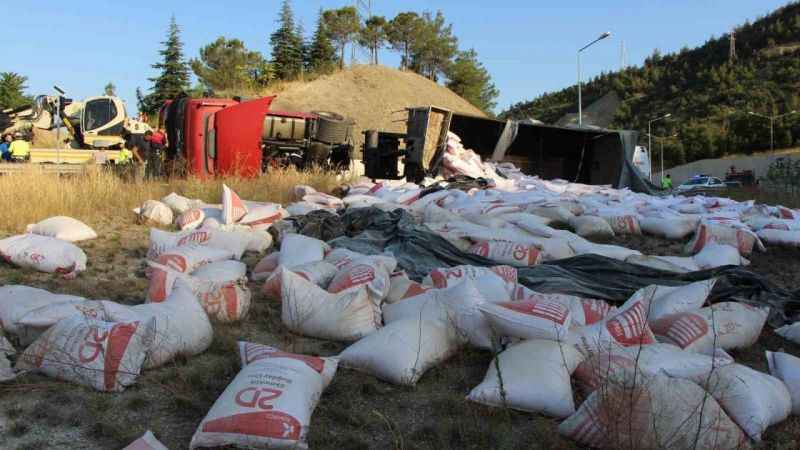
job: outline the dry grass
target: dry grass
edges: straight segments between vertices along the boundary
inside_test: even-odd
[[[0,217],[0,229],[10,233],[24,231],[25,225],[56,215],[67,215],[89,223],[113,216],[130,217],[131,209],[150,199],[159,199],[171,192],[213,203],[220,203],[223,182],[235,190],[242,198],[257,201],[272,201],[285,204],[289,202],[289,189],[297,184],[307,184],[321,191],[329,192],[342,182],[334,173],[318,171],[299,171],[292,169],[274,172],[259,178],[225,178],[202,182],[195,179],[179,179],[157,182],[128,183],[124,181],[112,172],[92,167],[86,175],[76,176],[59,176],[43,173],[31,167],[31,170],[16,174],[0,176],[0,211],[4,212]]]

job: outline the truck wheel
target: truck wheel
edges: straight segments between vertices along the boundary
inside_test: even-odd
[[[317,129],[314,139],[328,144],[340,144],[346,142],[350,131],[351,123],[342,116],[332,112],[321,111],[312,113],[317,115]]]

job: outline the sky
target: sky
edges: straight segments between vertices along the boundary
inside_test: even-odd
[[[474,48],[499,89],[498,112],[517,102],[576,83],[576,51],[606,30],[613,35],[582,53],[583,80],[606,71],[615,71],[621,67],[621,46],[624,41],[628,65],[639,65],[657,48],[664,54],[700,45],[713,36],[719,36],[748,20],[753,21],[788,2],[784,0],[575,0],[568,2],[536,0],[401,0],[372,0],[373,14],[390,18],[400,11],[441,11],[452,25],[461,49]],[[138,0],[22,1],[0,0],[0,49],[0,71],[13,71],[28,77],[28,94],[52,93],[56,83],[75,99],[101,94],[106,83],[114,82],[130,113],[136,112],[135,88],[149,89],[156,72],[149,66],[159,59],[160,42],[165,38],[170,16],[174,14],[181,29],[187,58],[197,56],[200,48],[221,36],[241,39],[248,48],[270,55],[269,34],[274,31],[281,0]],[[320,8],[334,8],[354,3],[350,0],[292,0],[293,8],[309,36],[313,31]],[[400,56],[386,49],[380,55],[381,63],[397,67]],[[367,54],[358,53],[363,62]]]

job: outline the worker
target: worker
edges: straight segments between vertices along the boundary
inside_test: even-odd
[[[145,179],[156,179],[162,177],[162,146],[158,143],[153,143],[153,137],[154,133],[149,130],[145,132],[144,137],[148,147],[148,151],[146,157],[147,163],[146,161]]]
[[[126,137],[125,148],[130,151],[131,155],[133,156],[131,168],[130,169],[133,173],[133,177],[135,181],[140,181],[144,175],[145,169],[145,161],[150,152],[149,142],[145,139],[143,135],[138,133],[134,134],[129,133]]]
[[[11,134],[5,134],[0,141],[0,158],[2,161],[9,162],[11,161],[11,155],[9,147],[12,141],[12,137]]]
[[[24,161],[28,159],[30,151],[30,146],[28,142],[24,139],[22,133],[18,132],[14,133],[14,138],[9,147],[9,151],[11,155],[13,161],[18,162]]]
[[[666,175],[662,180],[661,185],[662,183],[662,189],[669,190],[673,189],[673,183],[670,174],[666,174]]]

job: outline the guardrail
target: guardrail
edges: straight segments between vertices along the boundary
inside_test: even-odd
[[[5,163],[0,165],[0,175],[25,173],[29,173],[31,171],[39,171],[46,174],[77,174],[75,175],[84,174],[87,170],[88,165],[82,164],[41,164],[19,163]]]

